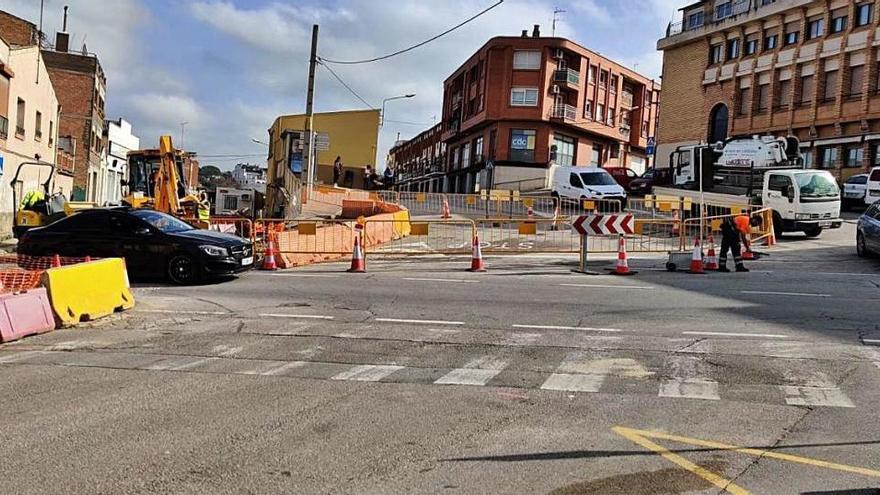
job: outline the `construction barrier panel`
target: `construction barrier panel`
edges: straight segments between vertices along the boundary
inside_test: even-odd
[[[83,321],[89,321],[109,315],[115,312],[132,308],[135,303],[133,295],[129,287],[124,260],[120,258],[109,258],[102,260],[46,270],[42,278],[42,284],[47,288],[51,305],[56,317],[62,326],[71,326]]]
[[[726,220],[742,214],[748,214],[761,217],[763,223],[759,226],[752,226],[749,241],[755,244],[772,236],[772,210],[768,208],[761,209],[745,209],[733,214],[712,216],[703,218],[693,218],[685,220],[682,224],[680,250],[687,250],[693,248],[695,240],[699,237],[703,242],[711,234],[715,239],[716,243],[720,243],[722,224]]]
[[[55,320],[46,288],[37,288],[16,294],[6,294],[0,295],[0,342],[10,342],[28,336],[47,332],[55,329]]]
[[[412,220],[406,216],[401,215],[395,218],[383,218],[375,217],[366,219],[364,228],[365,248],[365,254],[374,255],[408,255],[431,254],[471,254],[476,229],[474,220],[436,219]]]

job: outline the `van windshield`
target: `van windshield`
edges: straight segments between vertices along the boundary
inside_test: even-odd
[[[618,183],[607,172],[602,171],[598,172],[587,172],[579,173],[585,186],[602,186],[615,185]]]
[[[835,181],[829,174],[821,173],[805,173],[796,175],[797,184],[800,189],[800,194],[802,198],[834,197],[839,195],[839,189]]]

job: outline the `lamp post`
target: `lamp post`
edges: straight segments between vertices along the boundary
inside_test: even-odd
[[[384,125],[385,110],[385,106],[387,102],[395,100],[413,98],[416,94],[405,94],[407,95],[402,95],[383,99],[382,103],[382,107],[380,115],[380,128]]]

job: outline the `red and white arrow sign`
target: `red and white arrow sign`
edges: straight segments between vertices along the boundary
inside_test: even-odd
[[[608,235],[633,234],[634,219],[632,214],[621,214],[619,215],[584,215],[577,218],[572,224],[573,231],[581,235]]]

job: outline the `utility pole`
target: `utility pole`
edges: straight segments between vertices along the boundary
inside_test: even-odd
[[[315,76],[317,61],[317,53],[319,26],[316,23],[312,28],[312,33],[310,57],[307,94],[306,109],[307,120],[306,125],[306,132],[304,138],[308,138],[308,155],[306,177],[306,183],[309,191],[313,187],[315,174],[316,162],[314,140],[315,142],[314,123],[314,90]]]
[[[564,13],[567,11],[562,9],[556,8],[555,7],[553,12],[552,29],[552,37],[555,37],[555,35],[557,20],[558,14]]]

